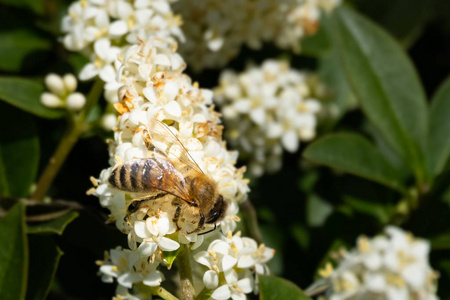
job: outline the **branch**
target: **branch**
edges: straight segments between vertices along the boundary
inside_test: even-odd
[[[84,131],[85,123],[88,114],[98,101],[103,90],[103,81],[99,78],[97,78],[88,95],[86,104],[82,111],[77,115],[69,115],[69,124],[66,132],[53,155],[50,159],[39,179],[36,189],[31,196],[31,199],[42,201],[56,176],[71,150],[78,140],[81,135]]]
[[[194,292],[193,284],[191,268],[189,255],[190,255],[188,246],[183,244],[182,243],[180,251],[177,257],[177,265],[180,276],[181,288],[181,300],[193,300],[195,295],[195,290]]]

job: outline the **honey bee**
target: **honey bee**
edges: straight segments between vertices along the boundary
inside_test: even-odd
[[[173,221],[179,229],[188,234],[204,230],[206,224],[214,225],[214,231],[217,222],[221,221],[225,215],[228,205],[224,198],[218,191],[216,182],[205,174],[189,154],[181,142],[170,130],[166,124],[153,120],[149,130],[143,130],[143,139],[147,149],[153,153],[155,157],[132,160],[114,167],[108,179],[109,183],[115,188],[124,191],[143,195],[132,200],[126,209],[128,217],[142,208],[148,208],[147,214],[151,211],[155,212],[160,209],[171,213]],[[169,146],[163,151],[155,145],[158,140]],[[179,154],[176,159],[169,157],[169,153],[175,149]]]

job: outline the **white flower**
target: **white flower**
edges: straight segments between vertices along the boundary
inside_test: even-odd
[[[113,278],[117,278],[118,282],[121,286],[131,288],[132,284],[140,281],[140,276],[136,273],[130,272],[135,264],[139,259],[139,255],[135,252],[125,249],[124,251],[118,248],[110,250],[110,260],[103,263],[100,267],[100,272],[102,275],[102,281],[107,282],[113,282]]]
[[[159,264],[158,262],[149,262],[148,257],[143,257],[138,251],[134,251],[118,247],[115,249],[111,249],[104,261],[98,263],[100,266],[99,273],[102,277],[102,281],[112,283],[115,277],[120,287],[132,288],[133,284],[138,282],[142,282],[146,285],[151,286],[159,286],[164,279],[163,275],[160,271],[156,270]]]
[[[234,203],[231,203],[227,211],[225,218],[222,220],[221,225],[221,229],[223,234],[226,235],[230,232],[233,233],[236,228],[237,224],[235,223],[240,220],[237,216],[237,215],[239,208],[238,204],[236,202],[232,202]]]
[[[101,19],[101,17],[95,17],[103,14],[96,6],[89,6],[84,2],[73,2],[69,7],[68,14],[62,20],[61,27],[62,31],[68,33],[63,40],[64,46],[68,49],[74,51],[81,51],[87,44],[95,39],[95,36],[98,31],[95,25],[95,21]]]
[[[240,256],[238,262],[237,267],[243,269],[250,268],[254,268],[256,273],[264,275],[265,274],[269,274],[269,270],[266,264],[270,259],[274,256],[275,252],[273,249],[267,247],[263,244],[257,246],[256,242],[249,238],[242,238],[242,241],[235,241],[236,250],[240,252]]]
[[[220,240],[215,240],[211,242],[208,248],[208,251],[202,251],[198,253],[193,258],[199,263],[206,266],[211,270],[215,271],[218,273],[227,271],[234,267],[238,260],[234,257],[230,246],[227,242]]]
[[[173,14],[169,4],[170,0],[146,1],[135,1],[115,0],[93,1],[80,0],[71,4],[67,14],[62,20],[61,29],[66,34],[62,40],[64,45],[68,50],[80,52],[90,58],[90,62],[83,67],[79,75],[80,80],[89,80],[98,75],[105,83],[105,98],[112,103],[118,103],[117,91],[122,85],[121,81],[116,82],[115,77],[117,69],[117,54],[126,52],[131,45],[137,44],[142,40],[158,39],[176,44],[174,37],[183,42],[184,37],[179,27],[181,20],[178,15]],[[182,65],[182,59],[178,58],[177,63]],[[49,103],[53,103],[50,98]]]
[[[144,256],[149,256],[153,254],[158,247],[163,251],[174,251],[180,247],[179,243],[169,238],[165,237],[165,235],[175,232],[175,227],[173,223],[169,218],[167,212],[163,212],[158,215],[150,217],[143,221],[136,221],[134,225],[134,229],[137,236],[143,240],[138,249],[140,253]]]
[[[94,53],[92,57],[92,62],[84,66],[79,75],[80,80],[88,80],[98,75],[105,81],[115,75],[115,71],[111,64],[117,59],[117,55],[121,52],[120,48],[112,46],[109,39],[103,38],[95,41],[94,46]]]
[[[207,250],[198,252],[194,256],[195,261],[209,269],[203,275],[203,283],[207,289],[214,289],[212,295],[212,299],[246,299],[245,295],[253,291],[257,293],[257,288],[255,284],[258,274],[269,274],[269,270],[265,263],[273,257],[275,251],[262,245],[258,245],[253,239],[240,237],[240,233],[233,235],[229,232],[227,237],[222,236],[222,238],[213,240],[209,245]],[[220,278],[225,278],[225,281],[221,281]]]
[[[266,171],[273,172],[281,169],[283,148],[290,152],[296,152],[299,146],[300,140],[307,141],[315,137],[316,117],[321,107],[320,102],[313,97],[314,86],[310,83],[312,76],[290,69],[286,62],[273,60],[266,60],[261,67],[251,67],[239,75],[231,71],[224,71],[220,78],[220,85],[216,89],[216,101],[222,108],[225,124],[227,128],[227,137],[231,144],[235,146],[246,156],[250,156],[250,171],[256,176],[262,175]]]
[[[428,263],[429,245],[427,241],[415,238],[397,227],[390,226],[385,229],[385,235],[376,237],[371,240],[365,237],[360,237],[357,244],[357,248],[351,252],[346,254],[340,259],[338,267],[327,276],[330,286],[326,293],[326,299],[334,300],[349,299],[370,299],[374,298],[386,300],[431,299],[437,299],[436,292],[437,288],[435,280],[437,276]]]
[[[180,45],[180,51],[191,67],[197,70],[221,67],[238,55],[240,48],[244,45],[252,49],[260,49],[264,42],[273,42],[279,47],[285,49],[290,48],[299,53],[300,40],[305,36],[314,34],[319,26],[320,9],[330,10],[340,4],[341,0],[267,0],[263,1],[243,0],[231,0],[227,1],[213,0],[196,1],[192,0],[177,1],[173,6],[175,11],[183,17],[183,30],[186,36],[186,42]]]
[[[212,293],[211,298],[218,300],[225,300],[230,298],[234,300],[244,300],[248,298],[244,295],[252,292],[254,285],[253,278],[250,272],[244,272],[244,275],[239,275],[236,271],[232,269],[224,273],[226,284],[219,287]]]

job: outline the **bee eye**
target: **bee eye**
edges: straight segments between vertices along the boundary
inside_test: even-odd
[[[224,200],[222,195],[219,195],[217,198],[215,203],[213,207],[208,213],[206,216],[206,223],[211,224],[213,224],[222,219],[226,211],[227,207],[227,202],[225,201]]]

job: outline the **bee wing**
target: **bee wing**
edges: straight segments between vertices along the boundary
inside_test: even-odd
[[[204,173],[175,134],[171,131],[167,125],[155,119],[149,122],[148,130],[149,134],[151,140],[153,145],[149,147],[153,147],[155,155],[160,155],[166,157],[172,161],[176,164],[180,163],[186,167],[192,169],[201,174],[205,174]]]
[[[175,167],[170,160],[164,158],[154,157],[154,158],[135,160],[129,161],[114,168],[109,178],[109,182],[115,187],[125,191],[150,194],[149,196],[155,194],[161,194],[161,192],[173,195],[187,202],[192,204],[189,195],[184,177]]]

